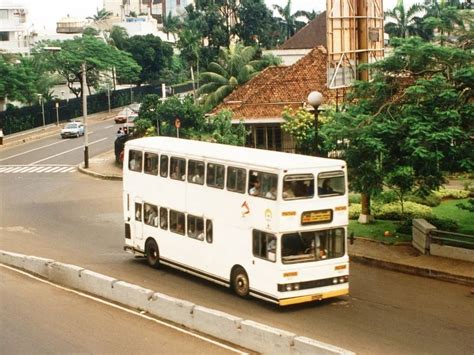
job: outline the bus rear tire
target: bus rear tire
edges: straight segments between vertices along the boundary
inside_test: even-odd
[[[145,252],[148,265],[154,268],[158,268],[160,264],[159,257],[159,249],[157,244],[154,239],[150,239],[146,242],[145,247]]]
[[[232,288],[234,291],[239,297],[246,298],[248,297],[250,288],[249,287],[249,279],[247,274],[245,270],[241,267],[238,267],[233,271],[232,276]]]

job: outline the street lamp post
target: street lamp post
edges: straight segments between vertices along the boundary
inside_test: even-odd
[[[84,62],[82,65],[82,93],[83,113],[84,135],[84,168],[89,168],[88,142],[87,116],[87,106],[86,73],[86,65]]]
[[[56,123],[58,127],[59,125],[59,103],[57,100],[55,104],[56,110],[56,115],[57,121]]]
[[[42,111],[42,115],[43,129],[45,126],[45,120],[44,103],[43,96],[42,94],[38,94],[39,103],[41,104]]]
[[[110,88],[109,84],[107,84],[107,88],[108,104],[108,111],[110,114],[111,110],[111,106],[110,93]]]
[[[308,96],[307,100],[308,104],[312,106],[314,110],[314,126],[315,132],[314,137],[315,155],[319,155],[318,142],[318,109],[321,104],[322,104],[323,100],[323,96],[320,92],[316,91],[312,91]]]

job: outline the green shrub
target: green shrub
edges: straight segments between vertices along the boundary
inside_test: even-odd
[[[399,200],[399,198],[395,191],[391,190],[386,190],[388,191],[384,191],[374,198],[374,202],[377,203],[386,204],[394,202]]]
[[[361,204],[355,203],[354,203],[349,206],[349,219],[357,219],[359,216],[361,212]]]
[[[410,195],[406,196],[406,201],[414,202],[420,204],[432,207],[434,207],[438,206],[441,202],[441,198],[435,194],[433,193],[426,196],[412,195]]]
[[[458,229],[458,223],[454,220],[450,218],[442,217],[438,217],[434,215],[429,215],[424,218],[431,224],[435,226],[439,229],[445,231],[456,232]],[[396,230],[399,233],[412,234],[412,227],[413,219],[409,218],[400,222],[400,223]]]
[[[378,219],[391,220],[401,220],[405,218],[424,218],[431,215],[431,208],[427,206],[408,201],[404,203],[404,213],[402,216],[401,205],[399,202],[394,202],[379,206],[374,206],[373,211],[374,217]]]
[[[359,194],[352,193],[350,194],[349,195],[349,204],[360,204],[361,200],[361,195]]]
[[[469,197],[470,193],[471,192],[463,190],[455,189],[441,189],[438,191],[434,191],[435,195],[442,199],[463,199]]]

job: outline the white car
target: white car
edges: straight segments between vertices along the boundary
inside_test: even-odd
[[[62,139],[69,137],[78,137],[84,135],[84,126],[82,122],[70,122],[65,125],[60,134]]]

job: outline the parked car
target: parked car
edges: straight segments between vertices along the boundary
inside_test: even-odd
[[[121,123],[125,123],[127,122],[127,118],[132,115],[137,115],[138,113],[138,112],[128,107],[126,107],[117,114],[114,118],[115,123],[119,124]]]
[[[75,137],[78,137],[84,135],[84,126],[82,122],[76,122],[78,121],[74,122],[68,122],[60,132],[61,138]]]

